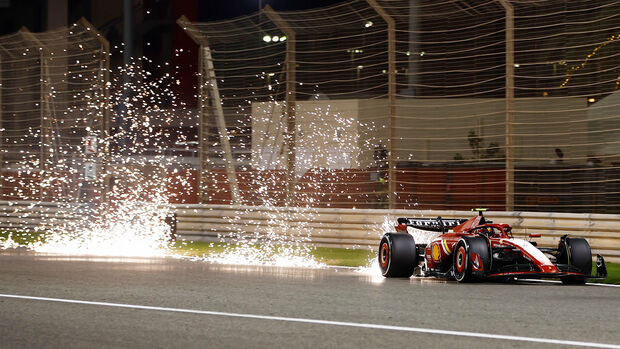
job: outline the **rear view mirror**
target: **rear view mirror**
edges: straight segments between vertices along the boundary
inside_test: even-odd
[[[530,233],[529,236],[529,238],[540,238],[542,235],[538,233]]]

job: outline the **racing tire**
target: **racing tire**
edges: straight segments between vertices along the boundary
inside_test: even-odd
[[[485,274],[490,268],[490,253],[488,243],[485,237],[478,236],[478,237],[462,237],[455,246],[453,254],[453,272],[455,280],[460,283],[472,282],[483,278]],[[474,254],[476,255],[474,259]]]
[[[558,262],[570,265],[577,268],[585,276],[576,276],[574,275],[562,277],[561,280],[563,284],[574,285],[582,285],[586,283],[592,271],[592,256],[590,246],[586,239],[578,237],[566,237],[560,241],[559,249],[560,253],[558,257]]]
[[[410,234],[404,233],[386,233],[382,238],[379,246],[378,259],[379,264],[383,276],[391,278],[396,277],[408,278],[412,276],[417,265],[417,253],[414,238]]]

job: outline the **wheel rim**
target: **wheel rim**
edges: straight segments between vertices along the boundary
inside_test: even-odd
[[[461,274],[465,271],[466,259],[465,248],[461,245],[457,251],[456,260],[456,267],[457,273]]]
[[[382,268],[387,268],[389,261],[389,248],[387,243],[383,243],[381,247],[379,257],[379,261]]]

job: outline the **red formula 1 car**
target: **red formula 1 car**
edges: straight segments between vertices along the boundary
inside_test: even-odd
[[[459,219],[399,218],[395,233],[387,233],[382,237],[379,247],[378,258],[383,277],[409,277],[413,275],[453,278],[460,282],[490,279],[502,280],[520,278],[560,278],[564,284],[584,284],[589,278],[605,278],[607,273],[604,258],[597,254],[597,272],[595,276],[591,275],[592,267],[592,257],[589,244],[584,238],[565,235],[561,237],[557,248],[538,247],[536,242],[514,238],[509,224],[496,224],[484,218],[482,209],[477,209],[480,214],[470,219]],[[433,232],[438,235],[427,244],[416,244],[414,238],[408,231],[408,227],[426,233]],[[541,235],[530,234],[530,240]]]

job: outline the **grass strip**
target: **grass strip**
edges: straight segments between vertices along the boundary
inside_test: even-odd
[[[46,234],[42,232],[26,232],[10,230],[0,230],[0,242],[6,241],[7,239],[11,238],[11,240],[20,245],[26,245],[37,242],[45,242],[46,238]]]
[[[606,264],[608,275],[606,279],[602,280],[591,280],[590,282],[596,283],[615,284],[620,284],[620,264],[616,263],[612,263],[606,262]],[[596,267],[594,262],[592,275],[596,275]]]
[[[369,260],[375,256],[374,252],[366,250],[335,248],[318,247],[309,250],[309,254],[317,260],[331,266],[341,266],[356,267],[368,265]],[[222,252],[228,249],[235,249],[234,245],[224,243],[206,242],[176,241],[171,246],[173,251],[185,256],[200,257]],[[265,251],[271,253],[277,252],[277,247],[276,250]],[[261,245],[255,245],[256,248],[260,249]]]

